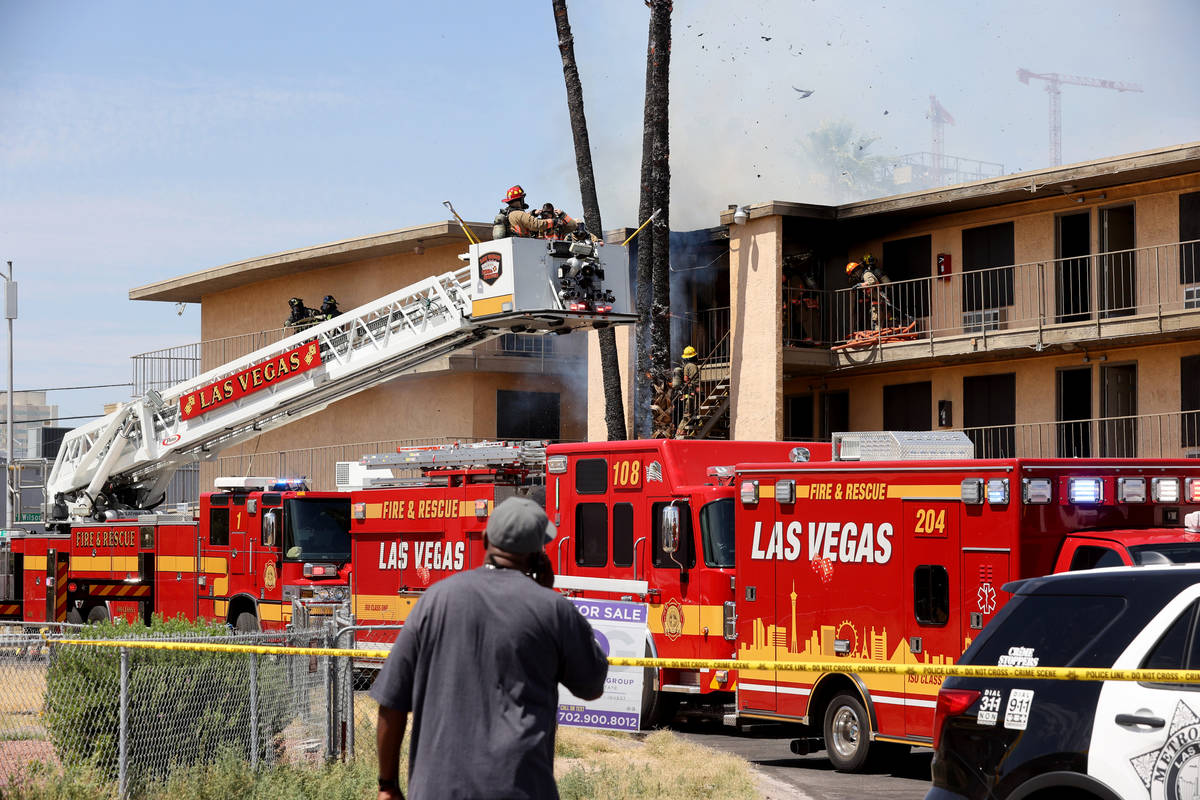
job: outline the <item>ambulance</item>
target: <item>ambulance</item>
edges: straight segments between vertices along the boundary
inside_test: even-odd
[[[736,687],[736,720],[770,720],[801,724],[808,735],[791,743],[795,753],[825,749],[836,769],[855,772],[915,745],[930,746],[940,678],[856,674],[852,662],[953,664],[1009,599],[1002,585],[1016,579],[1095,567],[1200,561],[1200,536],[1183,528],[1184,515],[1200,508],[1200,463],[1186,460],[1096,459],[972,459],[973,443],[962,433],[934,432],[908,433],[875,432],[834,434],[832,462],[742,463],[735,467],[736,584],[736,656],[739,660],[789,662],[846,660],[847,672],[740,670]]]

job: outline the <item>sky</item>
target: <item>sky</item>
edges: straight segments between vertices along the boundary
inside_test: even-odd
[[[117,0],[0,0],[0,270],[10,259],[20,288],[20,315],[15,324],[15,384],[18,390],[129,382],[132,355],[199,340],[199,306],[128,300],[134,287],[247,258],[443,220],[446,199],[468,220],[491,221],[508,186],[522,183],[532,201],[579,212],[579,191],[551,2],[254,2],[125,2]],[[1062,94],[1064,164],[1200,140],[1200,53],[1194,45],[1200,10],[1196,0],[1054,0],[863,2],[840,0],[676,0],[673,15],[671,106],[672,228],[683,230],[716,225],[725,206],[770,201],[833,202],[827,175],[803,147],[807,135],[824,123],[845,120],[872,142],[870,152],[889,157],[930,150],[929,95],[934,94],[956,121],[945,129],[946,154],[1002,164],[1005,174],[1049,165],[1047,96],[1040,83],[1020,84],[1017,68],[1138,83],[1140,94],[1066,85]],[[583,87],[604,228],[636,225],[648,10],[639,0],[575,0],[568,4]],[[129,388],[50,392],[62,415],[97,414],[104,402],[128,399]]]

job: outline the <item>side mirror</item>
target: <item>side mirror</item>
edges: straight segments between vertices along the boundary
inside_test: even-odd
[[[680,522],[679,508],[673,505],[669,505],[662,508],[661,529],[661,546],[663,551],[667,553],[674,553],[678,551]]]
[[[265,547],[275,547],[277,542],[279,511],[278,509],[270,509],[262,516],[262,545]]]

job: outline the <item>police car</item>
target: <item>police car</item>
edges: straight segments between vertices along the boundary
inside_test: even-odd
[[[1183,800],[1200,799],[1200,684],[1178,684],[972,678],[947,678],[938,695],[934,731],[933,786],[925,799],[986,798],[990,800],[1068,798]],[[1070,573],[1026,580],[1006,586],[1015,596],[964,653],[960,663],[982,665],[1172,669],[1200,669],[1200,566],[1143,566]]]

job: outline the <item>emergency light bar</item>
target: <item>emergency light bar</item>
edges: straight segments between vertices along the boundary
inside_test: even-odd
[[[778,504],[790,505],[794,503],[796,498],[795,480],[782,480],[775,483],[775,498]]]
[[[1118,479],[1117,486],[1117,498],[1119,502],[1128,503],[1145,503],[1147,499],[1147,489],[1145,477],[1123,477]]]
[[[1179,479],[1172,477],[1170,478],[1161,477],[1157,478],[1153,478],[1151,484],[1153,498],[1155,502],[1166,503],[1175,503],[1179,501],[1180,494]]]
[[[1005,505],[1009,503],[1009,481],[1006,477],[1001,479],[989,479],[987,482],[987,499],[989,504],[998,505]]]
[[[1194,478],[1188,478],[1186,482],[1185,502],[1190,503],[1200,503],[1200,479]]]
[[[743,504],[752,505],[759,503],[759,484],[757,480],[743,480],[740,485],[740,498]]]
[[[1068,501],[1075,504],[1101,504],[1103,500],[1103,481],[1099,478],[1068,478]]]
[[[1050,479],[1042,478],[1028,478],[1023,480],[1022,485],[1023,500],[1027,504],[1047,504],[1051,502],[1052,498],[1052,483]]]
[[[983,491],[984,479],[976,478],[970,478],[962,480],[961,485],[960,495],[963,503],[968,504],[982,504],[984,498]]]

